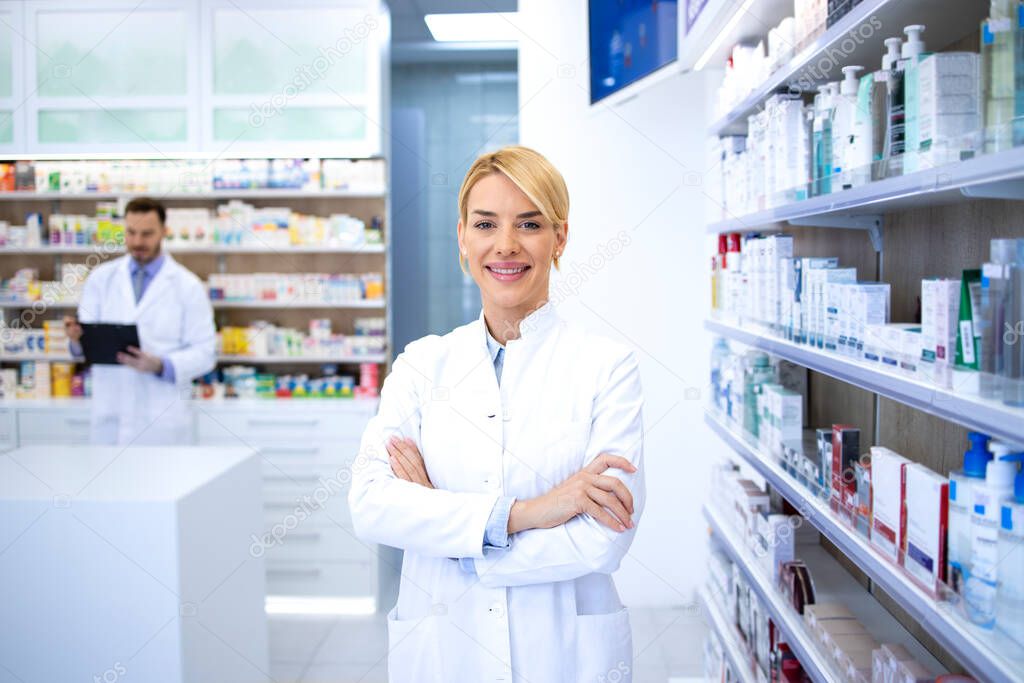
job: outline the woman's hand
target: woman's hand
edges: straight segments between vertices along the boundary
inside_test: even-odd
[[[513,533],[532,528],[550,528],[558,526],[581,514],[589,514],[602,524],[619,533],[633,527],[630,517],[633,513],[633,496],[621,480],[601,474],[611,467],[630,473],[636,472],[636,467],[623,457],[601,453],[597,458],[577,473],[544,495],[528,500],[515,502],[510,513],[508,532]]]
[[[413,440],[392,436],[385,445],[389,455],[389,462],[393,472],[398,478],[430,488],[434,488],[426,472],[424,461]]]

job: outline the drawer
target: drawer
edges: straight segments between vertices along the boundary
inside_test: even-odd
[[[345,436],[359,440],[370,418],[368,413],[339,410],[334,412],[324,410],[308,411],[295,410],[293,404],[281,409],[221,410],[210,410],[200,405],[196,408],[198,437],[201,444],[206,443],[243,440],[250,443],[268,439],[279,441],[288,440],[302,441],[324,437]]]
[[[53,444],[65,444],[86,445],[90,443],[90,413],[88,408],[76,409],[35,409],[27,408],[17,410],[17,431],[20,445]]]
[[[357,538],[350,527],[333,525],[320,527],[312,527],[307,524],[302,524],[290,530],[278,529],[278,539],[267,538],[265,556],[268,562],[286,562],[297,563],[350,561],[375,562],[377,549],[376,545],[364,542]]]
[[[264,510],[267,529],[276,524],[284,524],[294,526],[350,524],[350,517],[347,499],[350,482],[346,476],[347,470],[338,471],[322,471],[315,468],[303,468],[284,473],[264,474],[263,481]]]
[[[342,436],[332,441],[320,441],[298,442],[291,440],[268,439],[258,443],[248,442],[254,446],[263,465],[264,472],[270,474],[282,469],[288,471],[297,466],[316,466],[326,471],[334,473],[345,463],[353,462],[357,456],[360,445],[359,437]]]
[[[266,565],[267,593],[273,595],[340,597],[362,597],[375,595],[376,575],[376,562],[274,562],[268,561]]]

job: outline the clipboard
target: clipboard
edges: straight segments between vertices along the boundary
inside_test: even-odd
[[[81,323],[82,333],[80,342],[87,362],[94,364],[104,364],[119,365],[116,355],[120,352],[126,352],[129,346],[140,348],[137,325],[133,324]]]

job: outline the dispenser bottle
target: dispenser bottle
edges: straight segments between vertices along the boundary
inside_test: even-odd
[[[998,547],[1000,562],[1000,581],[997,593],[996,620],[999,630],[1006,634],[1024,648],[1024,470],[1020,470],[1015,477],[1013,499],[1004,503],[1001,508]]]
[[[887,176],[901,175],[903,171],[903,155],[906,150],[906,99],[905,74],[908,64],[924,52],[924,44],[920,37],[926,27],[922,25],[911,25],[904,28],[908,40],[901,45],[901,56],[891,70],[888,85],[888,104],[887,115],[889,128],[888,133],[888,161]]]
[[[744,374],[744,388],[743,421],[744,429],[750,434],[757,437],[759,433],[758,397],[761,393],[763,384],[771,382],[775,378],[767,355],[761,352],[752,351],[747,353]]]
[[[991,442],[989,446],[994,458],[986,466],[985,480],[974,484],[971,518],[971,550],[970,571],[967,577],[964,593],[968,616],[972,622],[985,629],[992,629],[995,624],[996,593],[999,576],[998,536],[1001,508],[1012,496],[1017,467],[1016,459],[1006,459],[1012,454],[1017,458],[1013,448],[1007,444]]]
[[[813,187],[815,196],[831,193],[832,167],[832,118],[834,113],[833,98],[834,88],[832,82],[821,86],[814,100],[814,118],[812,132],[814,182]]]
[[[1002,376],[1003,400],[1006,404],[1019,407],[1024,406],[1024,239],[1016,239],[1016,254],[1012,265],[1009,270],[1007,282],[1008,292],[1001,338],[1003,345]],[[1024,6],[1022,6],[1022,18],[1024,18]]]
[[[1013,134],[1015,103],[1014,46],[1018,27],[1018,3],[1011,0],[991,0],[989,18],[982,23],[981,31],[982,79],[982,97],[984,105],[984,125],[985,153],[989,154],[1011,148],[1013,144]]]
[[[864,69],[860,66],[848,66],[841,68],[845,78],[840,82],[838,95],[835,100],[834,115],[832,126],[832,152],[833,156],[832,171],[835,182],[832,189],[836,191],[853,187],[857,160],[855,150],[857,146],[856,136],[857,132],[856,122],[858,109],[858,94],[860,81],[856,74]]]
[[[1006,322],[1011,270],[1016,257],[1018,239],[993,239],[990,243],[990,259],[982,267],[979,321],[980,349],[979,368],[981,372],[979,379],[979,394],[987,398],[1002,398],[1001,381],[1004,369],[1004,352],[1009,345],[1005,343]]]
[[[964,453],[963,468],[950,473],[948,492],[949,500],[948,515],[947,564],[947,583],[957,593],[962,595],[970,561],[970,515],[973,503],[973,485],[984,480],[987,464],[992,456],[988,449],[990,436],[979,432],[968,432],[969,447]]]
[[[874,86],[872,94],[872,111],[874,123],[873,147],[877,163],[873,171],[872,179],[876,180],[887,177],[891,150],[889,110],[890,100],[890,82],[892,75],[901,56],[902,39],[898,37],[890,37],[885,40],[886,51],[882,58],[881,71],[874,73]]]

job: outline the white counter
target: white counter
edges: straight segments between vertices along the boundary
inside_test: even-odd
[[[265,583],[263,558],[250,552],[250,545],[263,529],[260,465],[252,449],[236,447],[148,448],[31,446],[0,454],[0,661],[16,678],[0,667],[0,681],[140,680],[157,683],[208,680],[229,683],[264,679],[267,669],[267,639],[264,606]]]

